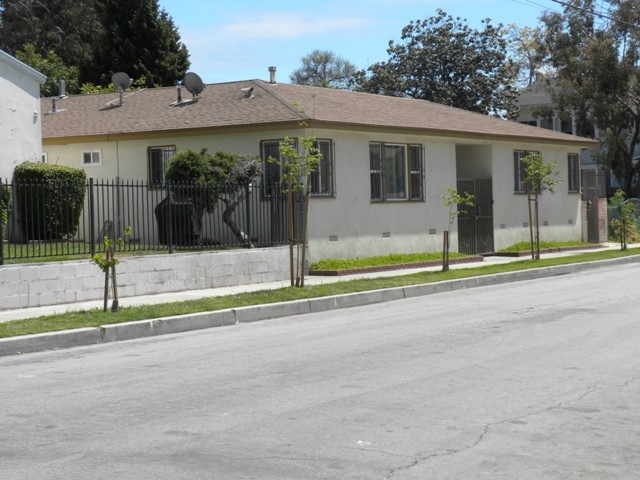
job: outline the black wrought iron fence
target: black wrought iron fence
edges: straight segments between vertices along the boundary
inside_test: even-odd
[[[287,244],[286,197],[278,185],[265,186],[257,182],[240,185],[227,185],[218,187],[181,184],[158,186],[135,180],[88,180],[85,186],[84,201],[80,207],[58,199],[66,197],[71,185],[45,185],[4,182],[0,179],[2,220],[0,224],[0,265],[6,260],[75,255],[89,257],[104,250],[104,237],[124,239],[121,251],[134,252],[153,252],[223,248],[246,248]],[[123,237],[128,226],[131,232],[129,237]]]

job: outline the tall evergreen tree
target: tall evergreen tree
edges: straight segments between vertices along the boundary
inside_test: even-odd
[[[78,67],[81,77],[85,68],[90,64],[92,56],[92,45],[95,38],[102,31],[95,8],[96,0],[84,0],[80,2],[72,0],[41,0],[37,1],[15,0],[0,0],[0,48],[13,55],[20,51],[24,51],[27,45],[33,45],[34,53],[46,57],[52,52],[68,67]]]
[[[68,67],[77,67],[78,79],[68,79],[68,93],[77,93],[73,86],[89,82],[103,87],[110,83],[112,72],[124,71],[137,80],[143,78],[147,86],[164,86],[175,85],[184,75],[189,66],[188,49],[181,43],[178,31],[172,19],[164,9],[160,9],[157,0],[79,0],[0,0],[0,48],[13,55],[24,50],[26,45],[32,45],[34,54],[47,58],[53,52]]]
[[[112,72],[123,71],[136,79],[143,78],[147,87],[175,85],[185,74],[190,64],[187,49],[181,42],[178,31],[173,21],[166,11],[159,9],[157,0],[106,0],[97,4],[97,11],[104,30],[95,43],[95,59],[92,70],[93,77],[91,81],[98,84],[108,84]]]

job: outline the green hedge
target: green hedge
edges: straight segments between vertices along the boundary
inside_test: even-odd
[[[0,220],[2,228],[2,234],[0,237],[0,241],[6,238],[6,231],[8,216],[8,208],[10,197],[10,191],[8,186],[3,184],[4,185],[0,185]]]
[[[23,240],[58,240],[75,234],[78,228],[80,216],[83,207],[86,187],[86,175],[83,170],[56,165],[34,162],[24,162],[16,167],[14,171],[14,202],[19,214]]]

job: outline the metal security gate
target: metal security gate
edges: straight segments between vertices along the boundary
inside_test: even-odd
[[[466,192],[474,196],[474,207],[461,207],[466,212],[461,212],[458,217],[458,248],[460,253],[469,254],[486,254],[494,252],[493,211],[492,181],[489,177],[488,179],[458,180],[457,187],[459,194]]]
[[[582,199],[585,203],[586,210],[587,230],[587,242],[597,243],[601,241],[600,226],[600,216],[604,215],[604,211],[599,208],[599,199],[606,197],[606,185],[604,172],[595,170],[582,170],[581,175]],[[602,220],[606,224],[606,218]],[[605,236],[604,241],[607,241]]]

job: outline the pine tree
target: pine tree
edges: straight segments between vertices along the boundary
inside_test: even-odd
[[[157,0],[107,0],[100,3],[97,10],[104,31],[96,43],[92,82],[103,85],[109,82],[111,74],[122,70],[135,79],[143,79],[147,87],[175,85],[184,75],[189,67],[188,52],[185,46],[181,43],[178,31],[167,12],[159,9]]]

